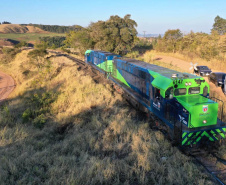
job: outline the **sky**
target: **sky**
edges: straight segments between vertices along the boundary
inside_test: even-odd
[[[131,14],[131,18],[136,21],[138,25],[137,30],[142,35],[144,30],[146,34],[164,34],[169,29],[180,29],[185,34],[191,32],[189,31],[210,33],[214,22],[214,18],[218,15],[223,18],[226,18],[226,0],[110,0],[62,0],[0,0],[0,22],[8,21],[14,24],[27,24],[31,23],[36,24],[61,25],[79,25],[86,27],[92,22],[100,20],[106,21],[112,15],[118,15],[123,18],[127,14]]]

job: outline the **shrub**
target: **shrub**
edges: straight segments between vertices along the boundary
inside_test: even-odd
[[[24,41],[21,41],[21,42],[15,45],[14,47],[16,48],[27,47],[28,45],[29,44]]]
[[[27,99],[26,107],[28,107],[22,114],[22,119],[24,123],[29,122],[29,121],[35,125],[33,126],[39,127],[37,128],[42,128],[46,122],[48,116],[46,115],[49,114],[51,109],[50,108],[51,104],[56,100],[57,94],[56,94],[52,92],[47,92],[40,94],[36,93]]]
[[[44,57],[47,53],[46,49],[35,49],[33,50],[28,53],[28,57],[35,59],[35,58],[40,57]]]

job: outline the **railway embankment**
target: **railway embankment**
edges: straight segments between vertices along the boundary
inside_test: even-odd
[[[71,59],[64,56],[50,56],[31,58],[27,56],[30,51],[26,50],[18,54],[14,60],[7,64],[1,64],[1,68],[13,76],[17,85],[16,89],[0,110],[0,182],[4,184],[27,184],[31,183],[44,184],[118,184],[122,183],[133,184],[216,184],[202,167],[195,164],[192,158],[183,154],[168,141],[161,132],[150,129],[149,124],[140,114],[125,102],[121,96],[113,91],[110,85],[104,84],[100,75],[87,67],[83,67]]]

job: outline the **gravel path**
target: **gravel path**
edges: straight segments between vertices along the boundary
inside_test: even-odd
[[[15,83],[12,77],[2,72],[0,72],[0,104],[5,100],[6,100],[10,93],[14,90],[15,86]]]

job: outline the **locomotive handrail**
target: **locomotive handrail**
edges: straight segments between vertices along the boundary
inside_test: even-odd
[[[169,104],[172,108],[173,107],[173,109],[171,109],[170,113],[171,111],[172,113],[172,110],[176,110],[177,110],[176,106],[174,105],[170,102],[166,102],[166,108]],[[173,121],[172,119],[173,123],[177,120],[176,119],[175,116],[173,116]],[[175,112],[173,111],[173,114],[175,114]],[[164,112],[167,113],[167,111]],[[167,120],[170,121],[172,120]],[[165,115],[165,117],[166,117],[166,116]]]
[[[223,121],[223,114],[224,110],[223,112],[224,108],[224,101],[219,99],[215,97],[209,97],[210,99],[214,99],[218,101],[222,102],[221,116],[220,120],[221,120],[222,123]]]
[[[173,119],[171,120],[171,118],[170,116],[170,120],[167,121],[173,121],[172,122],[173,126],[174,133],[174,136],[178,134],[179,131],[181,133],[183,128],[183,124],[181,120],[179,121],[176,116],[177,116],[177,111],[176,113],[177,107],[170,102],[166,102],[166,110],[168,105],[169,107],[170,105],[170,114],[173,114]],[[182,142],[181,140],[182,138],[180,137],[176,137],[178,138],[173,138],[177,140],[176,142],[180,143]],[[178,126],[178,122],[180,123]],[[166,115],[165,118],[167,119]],[[179,130],[176,129],[179,128]]]

